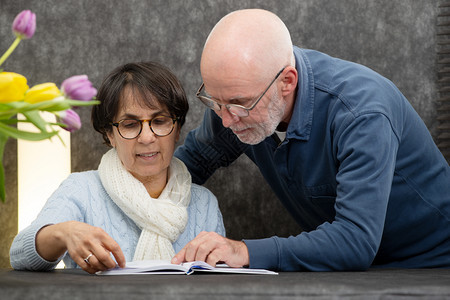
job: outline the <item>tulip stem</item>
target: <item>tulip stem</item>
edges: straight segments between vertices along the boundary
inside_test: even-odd
[[[15,40],[6,52],[1,56],[0,61],[0,67],[3,63],[10,55],[15,49],[18,45],[20,43],[21,39],[20,37],[17,37]]]

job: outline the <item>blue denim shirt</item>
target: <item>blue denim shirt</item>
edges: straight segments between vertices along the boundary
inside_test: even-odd
[[[410,104],[393,83],[368,68],[315,51],[294,48],[299,79],[294,111],[283,142],[279,144],[273,136],[254,146],[241,143],[231,131],[223,127],[220,118],[209,109],[200,127],[189,133],[184,144],[175,153],[188,167],[196,183],[203,183],[217,168],[227,166],[244,153],[255,163],[280,200],[304,230],[301,234],[287,238],[274,237],[256,240],[244,240],[249,250],[250,267],[287,271],[310,270],[318,271],[337,270],[364,270],[370,266],[418,268],[423,267],[450,267],[450,167],[435,144],[426,126]]]

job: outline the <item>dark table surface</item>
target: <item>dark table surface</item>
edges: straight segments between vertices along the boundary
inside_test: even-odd
[[[210,274],[178,275],[134,275],[104,276],[90,275],[81,270],[67,269],[44,272],[15,271],[8,269],[0,269],[0,299],[112,299],[242,299],[406,299],[450,299],[450,269],[408,269],[373,269],[363,272],[283,272],[276,275]]]

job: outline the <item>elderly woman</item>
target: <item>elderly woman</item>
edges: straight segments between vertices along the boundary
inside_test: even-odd
[[[172,155],[189,107],[183,88],[175,76],[167,68],[155,63],[130,63],[115,69],[103,82],[98,94],[101,104],[92,108],[92,120],[95,130],[101,133],[106,144],[112,147],[102,158],[98,170],[71,174],[52,195],[34,222],[16,236],[10,250],[11,267],[21,270],[52,270],[62,258],[66,266],[72,268],[78,266],[90,273],[119,266],[124,267],[126,261],[157,259],[169,260],[201,231],[214,231],[224,235],[223,221],[216,199],[212,193],[203,187],[191,183],[191,177],[184,164]]]

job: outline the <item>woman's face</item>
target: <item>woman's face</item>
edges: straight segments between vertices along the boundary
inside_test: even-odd
[[[137,138],[128,140],[121,137],[116,127],[113,127],[108,136],[112,146],[116,149],[120,159],[125,168],[137,179],[145,185],[157,182],[165,185],[167,179],[168,169],[175,149],[175,145],[179,137],[179,131],[178,123],[175,123],[175,127],[169,135],[162,137],[156,136],[151,130],[148,122],[144,122],[141,133]],[[154,109],[149,108],[133,98],[131,93],[124,92],[122,97],[118,113],[113,121],[118,122],[124,119],[135,119],[139,120],[148,119],[152,119],[159,115],[170,115],[166,108],[162,107],[158,107]]]

